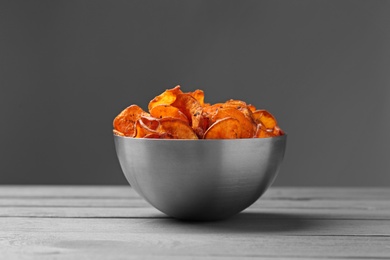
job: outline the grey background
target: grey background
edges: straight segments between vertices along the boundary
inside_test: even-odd
[[[115,153],[111,131],[113,118],[125,107],[134,103],[146,108],[149,100],[166,89],[181,84],[185,92],[200,88],[206,92],[206,101],[214,103],[232,98],[241,99],[272,112],[277,118],[281,127],[288,132],[288,145],[284,163],[274,185],[390,186],[389,134],[390,126],[390,1],[129,1],[2,1],[0,3],[0,184],[125,184]]]

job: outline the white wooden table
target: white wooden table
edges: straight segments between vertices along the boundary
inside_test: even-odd
[[[182,222],[168,217],[151,207],[128,186],[0,186],[0,259],[256,259],[390,259],[390,189],[382,188],[271,188],[264,196],[248,209],[234,217],[224,221],[212,222]]]

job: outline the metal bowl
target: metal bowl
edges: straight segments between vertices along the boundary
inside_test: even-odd
[[[240,212],[255,202],[266,190],[272,183],[278,172],[283,159],[286,145],[286,135],[269,138],[237,139],[221,140],[185,140],[143,139],[124,137],[114,135],[116,151],[124,175],[136,192],[157,209],[172,217],[187,220],[215,220],[227,218]]]

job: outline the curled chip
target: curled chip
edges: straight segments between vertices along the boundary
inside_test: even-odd
[[[234,108],[230,108],[228,107],[226,108],[222,108],[218,110],[216,114],[211,117],[211,123],[212,123],[220,119],[231,117],[237,120],[241,126],[241,133],[239,137],[240,138],[252,138],[254,135],[256,130],[256,126],[253,121],[245,116],[240,110]]]
[[[189,94],[197,100],[201,106],[204,106],[204,92],[201,90],[198,89],[194,91],[189,93]]]
[[[185,114],[182,112],[176,107],[169,105],[156,105],[158,106],[154,106],[150,111],[150,115],[155,118],[161,118],[170,117],[174,118],[179,119],[187,123],[189,123],[189,121]]]
[[[177,139],[198,139],[198,137],[191,127],[186,123],[181,120],[172,118],[164,118],[160,120],[160,126],[157,131],[161,134],[166,133],[172,136]]]
[[[236,139],[240,137],[241,135],[241,128],[240,124],[238,120],[230,117],[220,119],[211,125],[204,135],[204,139]]]
[[[256,110],[256,111],[252,113],[252,116],[255,121],[257,124],[261,124],[267,129],[272,129],[272,131],[277,124],[276,120],[273,115],[266,110]]]
[[[219,103],[211,104],[204,101],[205,96],[203,91],[199,89],[192,92],[183,92],[179,85],[171,89],[168,89],[151,100],[148,105],[149,113],[144,111],[142,108],[136,105],[132,105],[123,110],[114,120],[113,125],[113,134],[127,137],[140,138],[169,139],[225,139],[248,138],[269,138],[284,135],[284,131],[279,127],[275,118],[271,113],[263,109],[257,109],[255,105],[248,104],[244,101],[231,99],[223,103]]]
[[[135,135],[135,124],[138,119],[142,116],[145,115],[145,116],[149,115],[147,112],[143,111],[144,110],[140,107],[136,105],[131,105],[125,109],[114,119],[113,124],[115,130],[121,133],[125,136],[134,137]]]
[[[176,87],[172,89],[168,89],[164,92],[158,96],[157,96],[152,100],[149,103],[148,108],[150,112],[152,108],[158,105],[171,105],[176,99],[177,95],[183,93],[180,88],[180,86],[176,86]]]
[[[185,93],[181,93],[183,94],[178,94],[176,99],[174,103],[172,103],[172,106],[176,107],[186,115],[189,121],[191,126],[199,137],[202,138],[205,130],[204,125],[202,113],[202,107],[198,101],[198,100],[194,98],[191,94]]]
[[[166,133],[151,133],[153,134],[149,134],[143,137],[143,138],[158,139],[175,139],[174,137]]]
[[[138,138],[142,138],[146,136],[151,134],[155,134],[157,133],[156,131],[151,129],[144,124],[142,119],[138,119],[136,123],[136,133],[135,137]]]

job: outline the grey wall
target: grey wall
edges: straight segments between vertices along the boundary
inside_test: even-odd
[[[111,131],[113,118],[125,107],[134,103],[146,108],[149,100],[166,89],[181,83],[184,90],[204,89],[208,102],[224,101],[230,98],[241,99],[272,112],[289,135],[286,157],[275,185],[390,186],[390,83],[390,1],[128,1],[6,1],[0,2],[0,183],[83,184],[125,184],[114,150]]]

